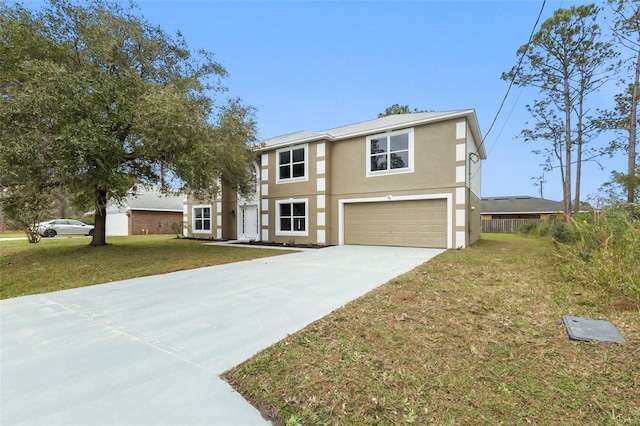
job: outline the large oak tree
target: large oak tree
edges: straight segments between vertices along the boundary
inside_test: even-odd
[[[106,201],[122,199],[134,185],[158,185],[166,191],[184,189],[201,196],[214,195],[220,182],[244,190],[248,177],[247,166],[254,156],[250,143],[256,140],[253,109],[236,100],[220,103],[216,100],[225,89],[221,81],[228,74],[209,51],[191,51],[180,34],[172,36],[138,15],[135,5],[99,0],[79,4],[68,0],[51,0],[43,9],[33,10],[17,5],[0,4],[0,181],[3,203],[17,203],[27,195],[50,194],[64,190],[74,205],[95,211],[95,231],[91,246],[105,245]]]

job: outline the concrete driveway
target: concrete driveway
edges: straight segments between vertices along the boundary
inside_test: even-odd
[[[376,287],[424,262],[443,251],[438,249],[350,246],[329,248],[117,282],[95,286],[0,301],[0,424],[5,425],[255,425],[268,424],[255,409],[218,376],[263,349]]]

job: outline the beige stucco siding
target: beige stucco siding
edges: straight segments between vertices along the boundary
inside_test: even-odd
[[[470,196],[471,200],[469,208],[469,227],[468,231],[470,240],[468,241],[467,246],[471,245],[475,242],[480,238],[481,224],[481,199],[472,191],[470,191]]]
[[[446,248],[468,246],[475,237],[471,230],[479,220],[479,205],[471,210],[471,204],[478,198],[471,196],[468,185],[468,152],[475,141],[469,138],[469,127],[464,117],[393,130],[393,135],[406,130],[412,132],[413,144],[409,169],[399,169],[392,172],[368,172],[371,159],[367,152],[368,138],[376,133],[336,140],[327,139],[282,146],[262,152],[261,236],[263,240],[283,242],[315,243],[335,245],[344,243],[345,235],[345,203],[422,200],[439,200],[446,205]],[[305,202],[307,206],[306,227],[304,234],[290,235],[278,231],[278,204],[286,201]],[[287,148],[306,147],[306,178],[286,182],[278,180],[278,155],[281,149]],[[395,223],[395,227],[413,226],[408,223]],[[442,232],[436,237],[442,245]],[[394,204],[396,208],[402,210],[399,204]]]
[[[328,231],[331,218],[328,212],[329,200],[329,189],[331,185],[331,177],[330,173],[332,166],[330,159],[331,144],[327,141],[322,140],[303,144],[292,145],[296,147],[305,146],[307,151],[307,175],[305,180],[286,182],[278,182],[278,163],[277,158],[278,150],[274,149],[263,153],[263,159],[266,155],[266,165],[262,161],[261,168],[266,170],[267,179],[260,182],[263,192],[261,196],[262,206],[266,206],[267,210],[263,210],[261,227],[264,235],[268,235],[267,241],[286,242],[309,243],[332,244],[328,240]],[[277,202],[287,200],[298,200],[307,202],[306,229],[306,235],[277,235],[278,221]],[[323,196],[325,207],[319,207],[318,196]],[[324,225],[319,225],[319,219],[323,220]],[[320,219],[318,213],[325,213]]]
[[[452,120],[414,128],[414,168],[412,172],[373,176],[366,175],[369,160],[366,153],[367,136],[341,141],[332,145],[331,194],[331,208],[332,226],[330,230],[330,239],[333,244],[339,244],[344,235],[345,230],[339,227],[340,206],[341,200],[370,199],[417,198],[448,199],[452,205],[448,207],[447,225],[448,241],[446,247],[455,247],[456,232],[462,233],[462,244],[466,246],[466,223],[459,227],[455,227],[455,209],[453,204],[457,189],[464,189],[466,194],[465,182],[456,182],[456,121]],[[463,204],[457,207],[467,212],[466,201],[462,200]],[[465,162],[459,163],[464,166]]]
[[[441,120],[424,121],[429,115],[414,122],[408,118],[371,120],[379,127],[370,127],[370,121],[321,132],[302,132],[272,139],[271,148],[259,152],[258,198],[259,239],[266,241],[327,244],[336,245],[345,243],[345,225],[353,224],[354,214],[363,213],[367,216],[373,213],[362,206],[348,207],[360,203],[378,203],[383,211],[393,204],[397,207],[391,214],[391,230],[402,229],[400,240],[408,240],[416,229],[422,242],[408,242],[407,245],[444,246],[448,248],[469,246],[479,235],[480,209],[479,192],[480,161],[471,164],[469,159],[479,157],[476,139],[480,137],[474,117],[469,118],[469,112],[444,116]],[[244,205],[242,200],[238,200],[234,191],[223,191],[224,197],[211,201],[212,229],[209,234],[199,233],[201,237],[237,238],[238,230],[239,211]],[[428,214],[429,207],[424,212],[418,207],[438,205],[440,218],[435,230],[415,221],[410,212]],[[285,150],[291,151],[288,162],[290,178],[280,180],[279,154]],[[193,229],[193,205],[203,204],[190,199],[184,214],[189,223],[189,234]],[[299,203],[305,203],[303,229]],[[305,148],[304,162],[300,158],[297,148]],[[392,237],[388,244],[400,244],[398,238]],[[299,175],[301,163],[305,169],[304,177]],[[292,204],[285,214],[285,204]],[[376,144],[369,143],[371,138],[377,139]],[[377,170],[369,170],[372,162]],[[354,236],[348,233],[347,242]],[[285,218],[279,221],[281,211]]]
[[[331,177],[332,181],[332,195],[337,196],[366,193],[382,193],[392,191],[410,191],[418,189],[442,188],[455,186],[455,122],[447,121],[414,128],[414,171],[410,173],[402,173],[367,177],[366,172],[369,160],[366,154],[367,136],[340,141],[333,144]]]
[[[214,239],[218,237],[217,217],[222,213],[222,203],[221,199],[203,200],[196,200],[190,197],[189,196],[186,209],[187,225],[185,235],[189,237],[212,239]],[[209,231],[194,231],[194,207],[209,207],[211,212],[211,218],[210,216],[211,223]]]

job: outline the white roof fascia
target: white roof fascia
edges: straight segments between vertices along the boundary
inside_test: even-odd
[[[331,135],[332,131],[336,131],[345,127],[349,127],[360,123],[338,127],[297,139],[288,140],[272,144],[268,144],[261,147],[256,151],[263,152],[282,147],[311,142],[319,140],[336,141],[367,135],[386,132],[415,126],[424,124],[462,117],[468,118],[468,123],[480,152],[481,158],[486,159],[486,153],[482,142],[482,138],[475,115],[473,108],[468,110],[462,110],[449,113],[412,120],[399,123],[393,123],[380,127],[372,127],[357,131],[345,133],[338,136]],[[373,122],[376,120],[369,120]]]
[[[183,212],[182,208],[181,210],[176,209],[150,208],[144,208],[128,207],[129,210],[138,211],[148,211],[167,212]]]
[[[472,110],[466,110],[462,111],[457,111],[447,114],[429,117],[424,118],[400,123],[396,123],[381,127],[364,130],[343,135],[335,138],[335,140],[346,139],[360,136],[392,131],[429,123],[434,122],[442,121],[459,117],[473,115],[474,111]]]
[[[330,135],[326,133],[317,133],[319,134],[312,135],[298,139],[288,140],[272,144],[266,145],[259,147],[258,152],[262,152],[282,147],[289,146],[321,140],[328,140],[332,141],[336,139]]]

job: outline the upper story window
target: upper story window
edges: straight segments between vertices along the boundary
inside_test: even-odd
[[[252,193],[256,193],[258,188],[258,173],[257,166],[252,164],[249,168],[249,189]]]
[[[277,183],[304,181],[308,180],[308,145],[300,145],[281,149],[276,152],[277,164]]]
[[[211,206],[193,206],[193,233],[202,232],[211,232]]]
[[[367,176],[371,176],[394,173],[402,173],[413,172],[414,154],[414,134],[413,129],[385,133],[367,137]]]

